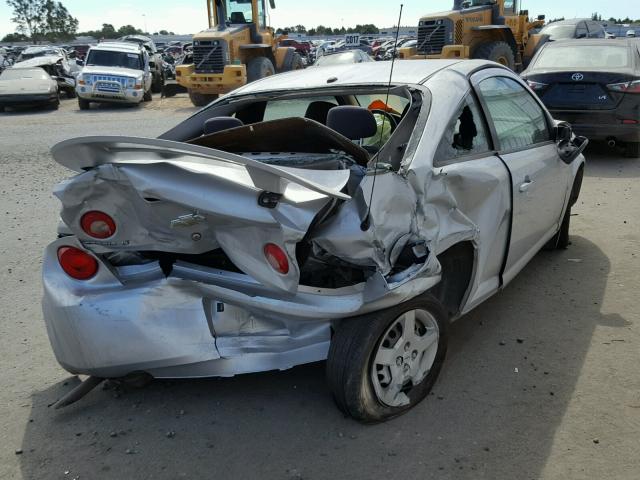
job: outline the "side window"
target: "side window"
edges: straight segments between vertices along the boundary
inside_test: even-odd
[[[585,22],[581,22],[577,25],[576,32],[576,38],[584,38],[588,36],[588,33]]]
[[[589,37],[594,38],[603,38],[604,36],[604,31],[603,26],[596,22],[588,22],[587,26],[589,31]]]
[[[508,150],[522,148],[542,142],[550,140],[551,136],[544,111],[529,92],[517,82],[507,77],[492,77],[479,82],[479,89],[488,109],[488,113],[496,131],[501,150]]]
[[[262,29],[266,28],[266,15],[264,2],[260,1],[257,2],[258,14],[259,28]]]
[[[436,162],[441,163],[456,159],[466,155],[473,155],[488,152],[490,149],[486,129],[479,109],[471,94],[467,96],[449,124],[438,146],[436,154]]]

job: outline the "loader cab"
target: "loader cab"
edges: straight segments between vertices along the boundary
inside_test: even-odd
[[[266,10],[265,0],[208,0],[209,19],[210,27],[216,26],[222,30],[228,27],[233,27],[247,25],[256,25],[258,29],[263,29],[267,28]],[[273,0],[270,7],[275,8]]]

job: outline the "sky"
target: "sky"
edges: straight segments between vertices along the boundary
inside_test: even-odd
[[[124,24],[131,24],[146,31],[153,32],[163,29],[181,34],[195,33],[207,27],[205,0],[111,0],[107,2],[92,0],[61,0],[72,15],[79,19],[79,31],[100,29],[103,23],[111,23],[117,28]],[[316,0],[312,2],[300,0],[276,0],[276,9],[271,12],[271,26],[283,27],[301,24],[309,28],[320,24],[335,27],[372,23],[380,27],[388,27],[396,24],[400,1],[378,0]],[[522,9],[528,9],[531,16],[545,14],[548,19],[562,17],[570,18],[590,16],[592,12],[599,12],[603,17],[640,18],[640,0],[614,0],[607,2],[600,0],[522,0]],[[404,0],[403,25],[414,25],[423,14],[447,10],[453,5],[453,0]],[[6,34],[14,32],[15,28],[11,21],[12,12],[4,0],[0,0],[0,38]]]

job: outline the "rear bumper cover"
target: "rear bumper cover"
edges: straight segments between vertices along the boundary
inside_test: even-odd
[[[425,276],[397,285],[377,284],[381,279],[374,276],[366,284],[330,291],[301,287],[296,294],[273,292],[247,276],[188,264],[176,263],[171,274],[166,278],[157,263],[115,269],[106,265],[97,257],[100,267],[97,275],[89,281],[76,281],[63,272],[57,260],[56,250],[63,245],[83,247],[74,236],[57,239],[47,247],[43,262],[43,312],[49,338],[57,360],[69,372],[112,378],[143,371],[157,378],[186,378],[216,376],[232,376],[237,374],[290,368],[296,365],[325,359],[328,353],[332,324],[339,319],[384,308],[408,299],[439,282],[440,275]]]
[[[55,102],[58,97],[57,93],[48,93],[44,94],[36,94],[14,95],[0,95],[0,105],[5,106],[34,105]]]
[[[579,116],[572,112],[550,110],[554,119],[569,122],[572,126],[574,132],[578,135],[584,136],[591,140],[607,140],[614,137],[617,141],[630,142],[640,142],[640,124],[621,124],[619,119],[612,118],[612,122],[603,122],[591,121],[589,114],[580,113]],[[595,117],[598,112],[593,112]]]

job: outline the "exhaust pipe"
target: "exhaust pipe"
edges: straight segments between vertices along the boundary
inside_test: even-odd
[[[616,142],[615,138],[610,138],[607,140],[607,144],[610,148],[614,148],[616,146]]]

